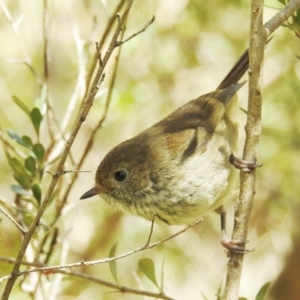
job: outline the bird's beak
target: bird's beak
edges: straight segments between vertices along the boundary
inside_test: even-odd
[[[93,187],[93,188],[84,193],[80,198],[80,200],[86,199],[94,196],[100,193],[100,189],[96,187]]]

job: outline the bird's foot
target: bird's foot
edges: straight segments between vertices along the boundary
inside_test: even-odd
[[[232,154],[231,154],[229,158],[229,162],[236,168],[241,170],[245,172],[249,172],[253,170],[255,168],[263,166],[260,164],[255,161],[251,161],[240,159],[236,157]]]

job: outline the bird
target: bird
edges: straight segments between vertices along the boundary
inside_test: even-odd
[[[249,67],[249,55],[247,49],[215,90],[188,102],[163,119],[134,137],[121,143],[115,147],[103,158],[96,171],[94,187],[82,195],[80,199],[86,199],[98,195],[114,208],[159,224],[173,225],[190,224],[210,212],[215,211],[221,215],[221,244],[228,249],[242,254],[246,251],[244,247],[246,241],[229,239],[226,235],[225,224],[226,212],[223,205],[230,197],[234,188],[238,172],[236,168],[242,168],[247,171],[257,166],[255,162],[247,162],[238,159],[232,154],[237,150],[238,132],[238,125],[234,117],[234,113],[237,106],[236,94],[245,82],[238,83]]]

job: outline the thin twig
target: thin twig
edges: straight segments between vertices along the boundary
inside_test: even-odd
[[[49,292],[49,298],[47,299],[58,299],[61,289],[61,282],[63,279],[63,278],[62,274],[58,274],[54,279],[52,282],[51,287],[48,292]],[[64,241],[62,244],[62,248],[60,256],[60,263],[66,263],[68,259],[70,247],[68,242]],[[41,275],[43,274],[41,273],[40,273]]]
[[[85,84],[86,68],[87,60],[84,56],[84,46],[85,42],[81,39],[77,30],[74,30],[73,34],[77,51],[78,65],[78,72],[77,81],[73,90],[74,91],[72,95],[68,104],[68,106],[64,115],[62,119],[63,121],[60,127],[61,129],[62,135],[65,136],[67,132],[68,127],[70,123],[71,118],[75,115],[74,111],[79,99],[81,99],[85,92],[86,87]]]
[[[103,35],[102,33],[101,39],[97,44],[97,48],[99,49],[95,55],[93,57],[92,64],[91,62],[91,67],[86,77],[86,88],[87,86],[86,92],[83,98],[84,100],[87,96],[88,88],[91,84],[92,77],[97,66],[99,57],[98,56],[108,36],[115,21],[116,17],[115,18],[116,15],[121,9],[126,2],[126,0],[121,0],[115,9],[108,21],[105,29]]]
[[[143,28],[137,32],[133,34],[123,41],[119,41],[119,43],[118,41],[119,45],[121,45],[127,42],[133,38],[141,33],[146,31],[146,30],[155,20],[155,16],[153,16],[151,20],[147,22]]]
[[[151,238],[153,233],[155,218],[156,214],[154,214],[151,224],[149,235],[146,243],[145,246],[148,246],[151,240]]]
[[[14,219],[13,217],[8,214],[5,210],[0,207],[0,212],[6,216],[21,232],[23,236],[26,234],[26,230],[24,230],[20,224],[15,220]]]
[[[79,272],[77,272],[69,270],[54,270],[48,273],[44,272],[46,274],[62,274],[68,276],[84,279],[85,280],[91,282],[114,289],[123,293],[133,294],[146,296],[161,299],[169,300],[173,300],[174,299],[167,296],[163,293],[154,293],[142,290],[139,290],[124,286],[115,284],[99,278],[94,276],[92,276]],[[1,262],[5,262],[10,264],[14,264],[16,262],[15,259],[11,258],[5,257],[0,256],[0,260]],[[36,263],[32,263],[24,261],[22,261],[22,265],[38,267],[42,267],[46,265]],[[8,279],[10,275],[4,277],[2,277],[1,280],[6,280]]]
[[[114,257],[102,259],[91,261],[83,261],[69,264],[53,266],[42,267],[38,267],[19,272],[15,274],[15,278],[16,277],[30,273],[35,272],[43,272],[50,273],[54,271],[54,270],[58,270],[83,266],[94,266],[98,264],[106,263],[117,260],[121,259],[134,254],[138,252],[153,248],[167,241],[172,239],[181,234],[185,232],[192,227],[198,225],[202,220],[203,219],[199,219],[199,220],[187,226],[181,230],[175,233],[164,239],[158,241],[151,244],[140,247],[122,254]],[[5,276],[0,279],[0,282],[10,277]]]
[[[13,60],[16,62],[20,62],[25,64],[29,69],[32,73],[36,79],[37,83],[41,85],[42,81],[39,77],[36,71],[33,66],[29,55],[27,51],[25,46],[18,28],[22,21],[23,17],[24,16],[20,16],[17,21],[13,20],[12,16],[3,0],[0,0],[0,5],[4,14],[9,22],[19,44],[19,46],[23,54],[24,59],[22,60]]]

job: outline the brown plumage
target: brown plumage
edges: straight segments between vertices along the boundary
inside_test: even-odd
[[[107,202],[114,207],[123,211],[138,215],[148,220],[152,220],[155,215],[155,222],[169,224],[186,224],[197,220],[204,214],[221,206],[228,197],[233,187],[236,171],[229,161],[230,154],[235,150],[237,137],[237,127],[231,116],[227,115],[228,108],[232,99],[244,83],[237,83],[248,68],[249,59],[246,51],[219,86],[217,90],[199,97],[191,101],[179,108],[162,120],[133,138],[122,143],[111,150],[104,158],[97,169],[94,188],[85,193],[80,199],[84,199],[98,194]]]

